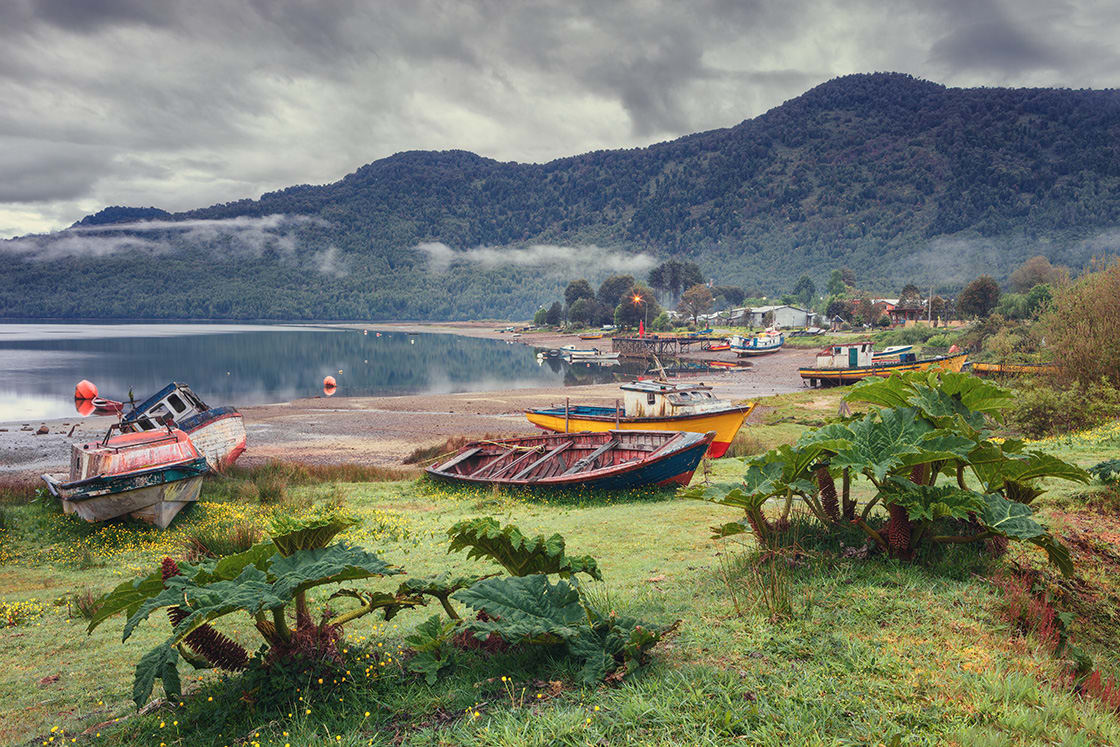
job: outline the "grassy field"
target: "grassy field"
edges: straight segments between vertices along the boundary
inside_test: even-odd
[[[750,545],[709,541],[709,526],[737,518],[739,512],[653,490],[607,499],[602,496],[570,497],[543,502],[495,491],[450,489],[416,479],[346,482],[276,470],[208,484],[204,500],[163,533],[121,523],[94,529],[58,513],[47,503],[4,506],[0,520],[0,703],[1,743],[208,744],[758,744],[855,745],[859,744],[1076,745],[1120,744],[1120,721],[1100,703],[1071,693],[1052,654],[1002,620],[989,577],[1001,564],[1039,565],[1033,551],[1015,550],[998,562],[963,548],[915,563],[859,558],[862,536],[818,538],[809,519],[794,522],[801,550],[776,562],[762,560]],[[120,643],[121,620],[111,620],[87,637],[78,602],[158,563],[223,539],[222,527],[241,525],[251,537],[263,530],[273,512],[298,512],[322,503],[343,503],[364,522],[346,536],[418,575],[448,570],[487,572],[489,565],[447,553],[446,529],[458,519],[486,515],[519,525],[527,533],[563,533],[570,553],[596,556],[606,580],[583,585],[605,607],[659,623],[682,620],[678,633],[655,651],[652,665],[614,686],[582,687],[567,661],[535,650],[490,655],[464,654],[456,668],[431,687],[402,668],[403,637],[434,610],[407,611],[388,623],[367,616],[347,627],[346,673],[322,683],[306,681],[283,702],[264,701],[247,684],[183,666],[185,697],[138,715],[131,701],[132,670],[140,656],[168,634],[167,618],[154,615],[127,644]],[[1082,579],[1055,588],[1059,606],[1078,614],[1071,633],[1107,672],[1120,669],[1116,628],[1120,527],[1111,495],[1056,486],[1043,511],[1075,550]],[[764,400],[763,422],[740,437],[739,452],[753,453],[789,440],[836,413],[840,391],[798,393]],[[1084,466],[1117,455],[1120,428],[1041,445]],[[723,459],[708,465],[711,479],[727,479],[742,469],[739,460]],[[243,643],[254,641],[251,621],[244,617],[231,630]],[[390,590],[396,582],[386,580],[369,586]]]

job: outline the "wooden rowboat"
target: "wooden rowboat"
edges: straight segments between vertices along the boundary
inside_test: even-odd
[[[125,516],[142,520],[164,529],[182,508],[198,498],[203,476],[209,469],[206,460],[198,451],[188,435],[180,429],[164,428],[158,431],[123,433],[113,437],[111,428],[103,440],[82,444],[74,444],[69,475],[43,474],[42,478],[52,494],[61,500],[64,513],[75,514],[89,522],[98,522]]]
[[[598,433],[586,432],[557,434],[470,443],[451,458],[426,469],[427,473],[436,478],[466,483],[551,488],[627,489],[651,485],[687,485],[715,435],[714,431],[703,434],[683,432],[612,430]]]
[[[1006,364],[973,362],[970,368],[971,372],[978,375],[1000,375],[1004,376],[1025,375],[1054,374],[1058,368],[1052,364]]]

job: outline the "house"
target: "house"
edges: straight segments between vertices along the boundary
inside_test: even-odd
[[[927,306],[924,300],[907,300],[885,309],[893,326],[927,318],[928,312]]]
[[[795,328],[812,326],[817,315],[813,312],[789,305],[773,305],[752,308],[744,316],[747,326],[758,327],[772,325],[782,328]]]

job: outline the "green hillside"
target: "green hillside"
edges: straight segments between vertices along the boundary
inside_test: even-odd
[[[174,215],[152,208],[108,208],[62,233],[1,243],[16,259],[5,263],[0,290],[0,317],[425,318],[528,316],[575,275],[598,280],[632,255],[688,257],[718,281],[768,293],[788,290],[803,271],[822,282],[834,267],[851,267],[864,286],[888,291],[909,280],[951,291],[982,271],[1003,278],[1026,257],[1039,254],[1075,267],[1120,245],[1120,131],[1120,92],[985,88],[952,89],[897,73],[839,77],[736,127],[695,134],[645,148],[595,152],[540,164],[503,163],[461,151],[401,153],[369,164],[330,185],[296,187]],[[538,244],[583,248],[575,264],[533,264],[512,252]],[[436,241],[456,251],[488,246],[495,251],[462,255],[443,251],[441,266],[416,246]],[[152,219],[171,224],[163,230],[113,231],[111,225]],[[84,241],[90,243],[89,256],[73,256]]]

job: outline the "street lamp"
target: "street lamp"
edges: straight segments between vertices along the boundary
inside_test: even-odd
[[[643,297],[636,293],[633,297],[633,301],[636,306],[643,301]],[[644,310],[645,322],[644,327],[648,327],[648,303],[644,306]]]

